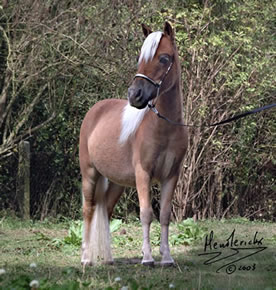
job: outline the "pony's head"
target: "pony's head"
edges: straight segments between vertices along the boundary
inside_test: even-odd
[[[163,93],[171,88],[174,83],[173,73],[174,69],[175,53],[175,42],[173,29],[170,24],[166,21],[163,31],[152,32],[150,28],[145,25],[142,25],[143,31],[146,38],[141,49],[138,64],[138,70],[132,83],[128,90],[128,98],[130,105],[140,109],[146,107],[148,103],[158,95]]]

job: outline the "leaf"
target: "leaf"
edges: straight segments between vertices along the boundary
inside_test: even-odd
[[[111,233],[116,231],[119,230],[120,227],[122,223],[122,220],[118,219],[113,219],[110,223],[110,231]]]

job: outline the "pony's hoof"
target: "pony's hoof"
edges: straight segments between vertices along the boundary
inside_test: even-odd
[[[112,260],[108,261],[103,261],[102,264],[105,265],[113,265],[114,263],[114,261]]]
[[[163,259],[160,264],[162,264],[160,265],[166,267],[175,266],[175,262],[174,262],[173,258],[168,258],[170,259]]]
[[[154,267],[154,260],[142,260],[141,264],[145,266],[152,267]]]
[[[160,263],[162,267],[171,267],[175,266],[175,263],[173,262],[162,262]]]
[[[82,260],[81,263],[82,266],[93,266],[93,263],[91,261],[87,260]]]

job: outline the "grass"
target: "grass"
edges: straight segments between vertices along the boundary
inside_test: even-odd
[[[276,289],[276,228],[275,223],[251,222],[241,218],[221,221],[207,221],[194,223],[190,220],[180,224],[171,224],[170,233],[171,252],[176,262],[176,267],[162,267],[158,264],[153,268],[145,267],[140,264],[141,257],[142,233],[140,223],[136,221],[129,224],[116,222],[112,236],[113,257],[115,261],[114,265],[104,265],[83,268],[80,264],[80,249],[78,239],[80,222],[67,221],[56,224],[52,222],[24,222],[14,218],[0,217],[0,274],[2,268],[6,272],[0,275],[0,289],[31,289],[30,284],[32,280],[38,280],[40,289],[171,289]],[[256,232],[258,238],[264,237],[262,242],[267,248],[262,252],[235,263],[237,270],[232,274],[227,274],[225,268],[216,274],[217,267],[226,264],[226,260],[210,265],[205,265],[206,257],[197,255],[204,252],[204,243],[206,235],[213,229],[215,241],[224,242],[235,229],[236,239],[248,241],[253,238]],[[151,235],[153,255],[157,262],[160,261],[159,248],[160,237],[159,232],[159,223],[153,222]],[[227,255],[232,250],[222,249],[223,254]]]

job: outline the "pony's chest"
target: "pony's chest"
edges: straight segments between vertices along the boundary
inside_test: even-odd
[[[178,159],[174,151],[166,151],[160,153],[155,160],[154,164],[153,165],[153,178],[159,181],[161,181],[164,179],[168,178],[176,173],[178,169],[178,163],[179,165]]]

